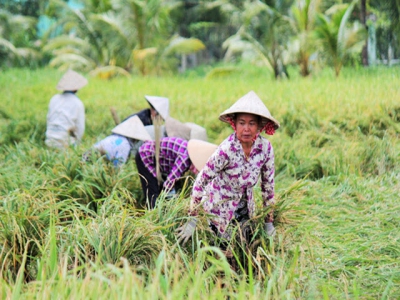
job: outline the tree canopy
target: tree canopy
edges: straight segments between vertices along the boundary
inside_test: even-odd
[[[161,74],[185,70],[188,65],[229,61],[249,60],[255,63],[263,63],[277,78],[288,77],[286,66],[290,65],[297,66],[302,77],[311,74],[316,64],[332,66],[338,76],[341,66],[348,64],[368,64],[361,54],[371,47],[376,47],[377,59],[387,61],[400,57],[400,0],[379,1],[375,0],[326,0],[237,0],[233,1],[223,0],[146,0],[47,0],[43,1],[23,0],[0,0],[0,67],[37,66],[48,65],[59,68],[73,68],[98,74],[104,69],[109,76],[128,73],[149,74]],[[47,17],[45,26],[38,31],[38,23]]]

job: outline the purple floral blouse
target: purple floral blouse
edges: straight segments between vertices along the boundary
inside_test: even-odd
[[[224,233],[233,217],[238,204],[243,194],[246,193],[248,199],[247,203],[250,217],[255,215],[255,202],[253,192],[253,188],[260,178],[261,189],[263,201],[263,205],[266,206],[274,204],[274,157],[273,148],[270,142],[265,138],[259,135],[253,144],[249,157],[247,159],[240,142],[237,138],[235,133],[233,133],[219,145],[217,149],[209,159],[205,166],[198,175],[195,181],[192,192],[191,215],[197,215],[197,208],[201,202],[206,213],[216,216],[211,221],[218,229],[220,233]],[[270,222],[273,216],[269,216]]]

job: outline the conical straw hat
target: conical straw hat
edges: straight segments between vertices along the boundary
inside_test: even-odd
[[[262,118],[261,127],[262,129],[268,121],[273,121],[275,129],[278,129],[280,126],[279,122],[274,118],[273,118],[271,114],[260,98],[257,95],[254,91],[251,91],[245,95],[235,102],[231,107],[220,114],[219,119],[224,122],[229,123],[228,117],[233,114],[238,113],[248,113],[257,115]]]
[[[214,144],[202,140],[192,139],[188,142],[187,150],[188,149],[189,156],[193,164],[196,168],[199,171],[203,169],[211,155],[214,153],[218,146]]]
[[[136,115],[132,117],[121,123],[114,128],[112,129],[112,133],[118,134],[133,139],[146,141],[147,140],[152,140],[152,139],[139,117]]]
[[[208,141],[208,139],[207,132],[205,128],[197,124],[189,122],[188,122],[184,124],[189,127],[191,128],[190,135],[190,139],[195,139],[199,140]]]
[[[145,95],[145,98],[154,108],[161,116],[165,121],[168,116],[169,116],[169,99],[164,97],[154,96]]]
[[[87,79],[78,73],[72,70],[68,70],[62,77],[58,83],[56,87],[57,90],[64,91],[76,91],[87,85],[88,81]]]
[[[155,140],[155,126],[153,125],[146,125],[145,128],[151,137],[152,140]],[[163,125],[159,128],[160,132],[159,134],[161,138],[166,137],[166,135],[165,126]]]
[[[190,127],[171,117],[167,117],[165,120],[165,125],[167,136],[172,137],[178,137],[183,139],[188,140],[190,139],[191,129]]]

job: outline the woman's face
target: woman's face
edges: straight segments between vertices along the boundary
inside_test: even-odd
[[[153,120],[158,114],[158,112],[152,107],[150,107],[151,117]]]
[[[259,117],[253,114],[243,113],[239,113],[236,117],[235,123],[236,129],[236,134],[239,140],[244,143],[253,142],[254,139],[259,130]]]

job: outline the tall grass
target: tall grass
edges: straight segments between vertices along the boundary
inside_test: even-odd
[[[118,78],[108,81],[90,78],[89,85],[77,93],[86,106],[86,130],[82,144],[63,152],[45,148],[44,141],[47,107],[61,73],[55,70],[9,70],[0,74],[0,87],[3,92],[0,115],[0,295],[6,299],[67,298],[212,299],[354,299],[400,299],[399,227],[400,185],[400,87],[398,83],[400,68],[374,68],[358,70],[344,70],[340,79],[325,71],[306,79],[293,75],[290,81],[275,81],[262,69],[242,65],[242,70],[226,77],[204,78],[192,73],[172,78]],[[281,122],[281,128],[270,139],[274,147],[276,168],[276,194],[275,221],[278,233],[274,239],[268,239],[261,230],[250,252],[234,249],[237,260],[235,269],[230,268],[232,261],[218,248],[210,244],[211,235],[207,227],[206,216],[201,216],[195,237],[185,246],[177,245],[174,230],[187,219],[190,188],[194,178],[188,178],[182,193],[169,201],[162,194],[155,210],[148,211],[142,198],[138,174],[133,159],[118,170],[100,158],[89,163],[81,161],[81,155],[98,140],[108,135],[114,125],[109,109],[113,105],[121,118],[147,106],[144,95],[160,95],[170,98],[172,116],[184,122],[194,122],[207,127],[210,142],[220,143],[232,130],[217,119],[218,115],[250,90],[254,90],[262,98],[274,117]],[[260,190],[258,186],[254,192],[260,199]]]

